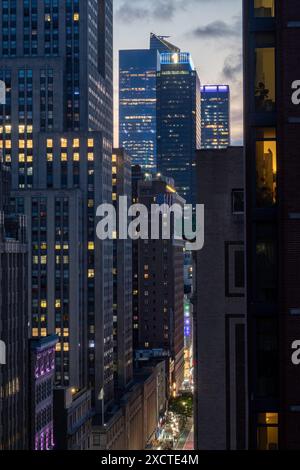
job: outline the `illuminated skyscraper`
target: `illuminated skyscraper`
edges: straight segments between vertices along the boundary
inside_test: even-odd
[[[190,53],[167,52],[161,54],[161,69],[157,75],[157,151],[158,169],[164,176],[173,178],[178,192],[188,203],[195,203],[196,197],[196,180],[195,159],[196,149],[200,148],[201,127],[200,118],[200,81],[192,61]]]
[[[144,169],[148,171],[156,171],[157,159],[156,132],[156,101],[157,97],[156,84],[156,74],[160,67],[159,54],[157,50],[143,49],[145,50],[128,50],[120,51],[119,60],[120,65],[119,92],[119,132],[120,146],[124,148],[131,158],[133,164],[139,164]]]
[[[201,148],[206,149],[218,149],[230,146],[230,89],[228,85],[201,86]]]
[[[64,2],[31,0],[22,2],[16,1],[1,2],[0,15],[1,42],[0,47],[0,78],[6,82],[6,104],[0,115],[0,137],[4,161],[11,166],[17,211],[27,214],[29,247],[28,304],[31,315],[31,336],[36,338],[55,333],[60,337],[56,349],[56,362],[55,381],[62,386],[78,388],[88,385],[92,390],[92,398],[97,412],[102,408],[101,392],[103,388],[106,403],[113,399],[113,349],[112,340],[113,326],[112,303],[112,243],[100,242],[95,233],[97,206],[104,201],[111,202],[111,165],[113,122],[112,49],[112,0],[68,0]]]
[[[162,36],[158,36],[151,32],[150,39],[150,48],[137,50],[121,50],[119,54],[119,133],[120,147],[124,148],[130,157],[133,165],[140,165],[142,169],[151,172],[155,172],[157,168],[157,73],[160,69],[160,54],[164,52],[180,52],[180,49],[170,43]]]

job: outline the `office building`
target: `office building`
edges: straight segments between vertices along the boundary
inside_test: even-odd
[[[157,74],[160,69],[160,53],[165,52],[180,52],[178,48],[167,41],[165,37],[156,35],[153,33],[150,34],[150,49],[121,50],[119,54],[119,145],[126,150],[130,157],[133,165],[140,165],[144,171],[152,172],[156,172],[157,168]]]
[[[141,165],[147,171],[156,171],[157,165],[156,122],[156,103],[157,99],[156,80],[156,74],[160,67],[159,58],[159,52],[155,49],[144,49],[140,50],[120,50],[119,56],[119,145],[124,148],[131,158],[133,164]]]
[[[271,450],[278,449],[300,449],[300,436],[298,431],[300,424],[299,404],[300,382],[300,368],[292,362],[293,343],[300,339],[300,297],[299,282],[300,251],[299,136],[300,124],[297,91],[300,68],[298,58],[300,51],[300,13],[298,3],[292,0],[282,2],[274,0],[244,1],[244,67],[246,186],[247,295],[249,378],[249,445],[251,449]]]
[[[120,401],[113,406],[105,415],[105,427],[96,428],[93,437],[93,443],[92,450],[102,451],[105,450],[117,451],[124,450],[145,450],[146,446],[151,447],[151,444],[155,439],[159,430],[159,425],[162,415],[166,409],[167,405],[166,394],[166,373],[164,361],[160,361],[141,369],[136,375],[133,382]]]
[[[169,392],[177,392],[181,387],[184,377],[184,315],[183,311],[184,291],[184,241],[173,239],[174,233],[171,229],[171,238],[164,240],[162,236],[158,239],[138,240],[137,254],[138,258],[138,311],[134,311],[134,329],[138,331],[138,350],[146,357],[148,352],[155,351],[160,352],[160,357],[164,357],[168,363],[166,369],[169,379]],[[173,180],[158,176],[148,177],[138,183],[138,202],[145,205],[150,213],[151,204],[165,204],[170,206],[174,204],[183,205],[185,201],[175,192]]]
[[[119,239],[119,228],[117,223],[117,231],[116,238],[113,242],[114,247],[113,270],[113,293],[114,297],[113,302],[114,326],[114,365],[115,387],[118,393],[122,392],[128,385],[132,379],[133,373],[133,349],[132,326],[132,240],[128,238],[124,240]],[[120,199],[126,197],[127,206],[131,206],[131,160],[124,149],[113,149],[112,162],[112,181],[113,199],[118,221],[121,216],[128,226],[129,218],[119,205]]]
[[[178,53],[169,52],[161,54],[161,69],[157,74],[157,153],[158,171],[167,177],[172,177],[175,181],[176,190],[190,204],[196,202],[196,174],[195,155],[196,149],[200,148],[201,127],[200,116],[200,81],[192,61],[191,54],[183,52]]]
[[[201,87],[201,149],[217,149],[229,147],[231,142],[230,135],[230,89],[228,85],[206,85]]]
[[[91,450],[92,428],[92,412],[91,391],[86,389],[79,390],[62,387],[56,387],[54,390],[54,424],[55,450]]]
[[[200,183],[198,189],[198,204],[205,204],[205,247],[196,253],[196,298],[194,320],[195,406],[195,448],[199,450],[242,450],[247,448],[246,340],[246,315],[244,257],[244,192],[243,147],[231,147],[221,150],[200,150],[197,155],[197,176]]]
[[[26,221],[24,216],[16,216],[11,210],[9,202],[10,192],[10,170],[2,161],[2,157],[0,154],[0,333],[1,347],[0,382],[0,450],[20,450],[28,448],[28,424],[27,401],[28,386],[27,382],[28,372],[28,321],[27,298],[27,266]]]
[[[36,338],[55,333],[60,337],[56,348],[56,381],[63,387],[92,388],[92,400],[97,412],[103,407],[98,394],[103,388],[107,404],[113,399],[113,356],[112,273],[112,242],[99,242],[95,232],[95,213],[99,203],[111,201],[111,165],[113,122],[112,47],[112,0],[70,0],[66,2],[5,2],[1,4],[0,28],[2,32],[0,54],[0,78],[6,82],[6,104],[0,116],[0,134],[5,162],[11,165],[16,206],[27,215],[29,223],[29,249],[28,304],[30,313],[31,335]]]
[[[30,340],[29,345],[29,372],[28,376],[29,382],[29,449],[39,451],[49,451],[54,449],[55,445],[54,435],[53,400],[53,392],[55,373],[55,349],[58,339],[57,335],[54,335],[43,338]]]

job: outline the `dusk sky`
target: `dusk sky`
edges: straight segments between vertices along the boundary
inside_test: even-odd
[[[159,35],[171,35],[169,41],[177,45],[183,51],[191,52],[202,84],[229,84],[231,88],[231,118],[232,144],[237,145],[242,143],[242,29],[241,21],[242,9],[242,0],[114,0],[115,18],[114,28],[115,44],[115,112],[117,117],[118,89],[118,49],[140,49],[149,47],[149,36],[151,31]],[[117,118],[115,124],[117,130]]]

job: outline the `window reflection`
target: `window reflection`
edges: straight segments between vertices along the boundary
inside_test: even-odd
[[[269,48],[256,48],[255,53],[256,68],[255,89],[255,110],[259,112],[273,112],[275,108],[275,49],[271,47]]]
[[[275,15],[275,0],[254,0],[254,16],[257,17],[274,17]]]
[[[277,146],[275,129],[261,129],[256,131],[256,205],[258,208],[271,207],[275,205],[277,201]]]

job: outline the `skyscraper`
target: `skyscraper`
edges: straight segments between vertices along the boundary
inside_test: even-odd
[[[298,283],[300,260],[300,204],[299,181],[300,173],[299,150],[299,101],[296,96],[300,71],[299,56],[300,52],[299,5],[292,0],[281,1],[273,0],[244,1],[244,18],[245,136],[246,160],[246,191],[247,293],[249,382],[250,448],[266,450],[278,449],[300,449],[300,435],[298,431],[300,425],[299,400],[300,369],[296,361],[292,361],[294,343],[300,339],[300,292]]]
[[[195,203],[196,179],[195,154],[200,145],[201,128],[200,121],[200,83],[198,75],[194,67],[190,53],[169,53],[161,53],[161,69],[157,75],[157,153],[158,169],[164,176],[173,178],[178,192],[188,203]]]
[[[165,52],[180,52],[179,48],[170,43],[163,37],[150,33],[150,49],[121,50],[119,54],[119,139],[120,147],[124,148],[131,158],[133,165],[140,165],[143,170],[150,172],[156,172],[157,166],[157,120],[156,116],[157,112],[157,73],[160,69],[160,53]]]
[[[113,286],[114,340],[114,357],[115,387],[118,393],[122,393],[133,379],[133,344],[132,321],[132,240],[127,238],[126,240],[118,239],[113,240],[114,249],[113,270]],[[112,177],[113,199],[117,217],[123,217],[128,224],[129,217],[124,213],[119,214],[123,207],[120,205],[120,197],[126,197],[128,206],[131,204],[131,161],[129,157],[123,149],[113,149],[112,162]],[[119,228],[117,225],[117,233],[119,233]]]
[[[230,88],[226,85],[206,85],[201,87],[201,149],[218,149],[230,146]]]
[[[9,205],[10,189],[10,168],[3,164],[0,154],[0,333],[1,347],[5,347],[5,358],[1,357],[0,372],[0,450],[20,450],[28,448],[28,417],[27,408],[28,388],[27,384],[28,372],[28,321],[27,298],[27,262],[26,225],[24,216],[17,217],[12,212]]]
[[[159,58],[159,52],[155,49],[146,49],[142,50],[124,50],[119,52],[119,134],[120,146],[124,148],[131,158],[133,164],[138,164],[148,171],[156,171],[157,163],[156,124],[156,102],[157,98],[156,83],[156,74],[160,67]]]
[[[184,283],[184,241],[173,239],[173,232],[168,240],[163,239],[141,240],[136,241],[138,246],[133,255],[138,256],[138,311],[134,310],[134,327],[138,332],[138,349],[150,357],[154,350],[166,359],[167,369],[169,376],[170,392],[180,390],[184,377]],[[175,192],[173,180],[159,176],[148,177],[138,183],[138,202],[146,206],[150,212],[150,204],[183,205],[185,201]]]
[[[56,382],[64,386],[80,388],[87,384],[93,391],[92,395],[96,411],[101,410],[100,390],[104,389],[105,400],[109,402],[113,397],[113,368],[112,263],[112,244],[99,242],[95,233],[95,214],[97,206],[104,201],[111,202],[111,163],[113,126],[112,57],[112,0],[70,0],[63,2],[54,1],[2,2],[0,20],[1,39],[0,58],[0,78],[6,82],[7,103],[0,117],[1,143],[6,163],[11,165],[16,207],[27,214],[29,227],[28,237],[30,250],[28,285],[31,332],[33,338],[55,333],[60,337],[56,349]]]

